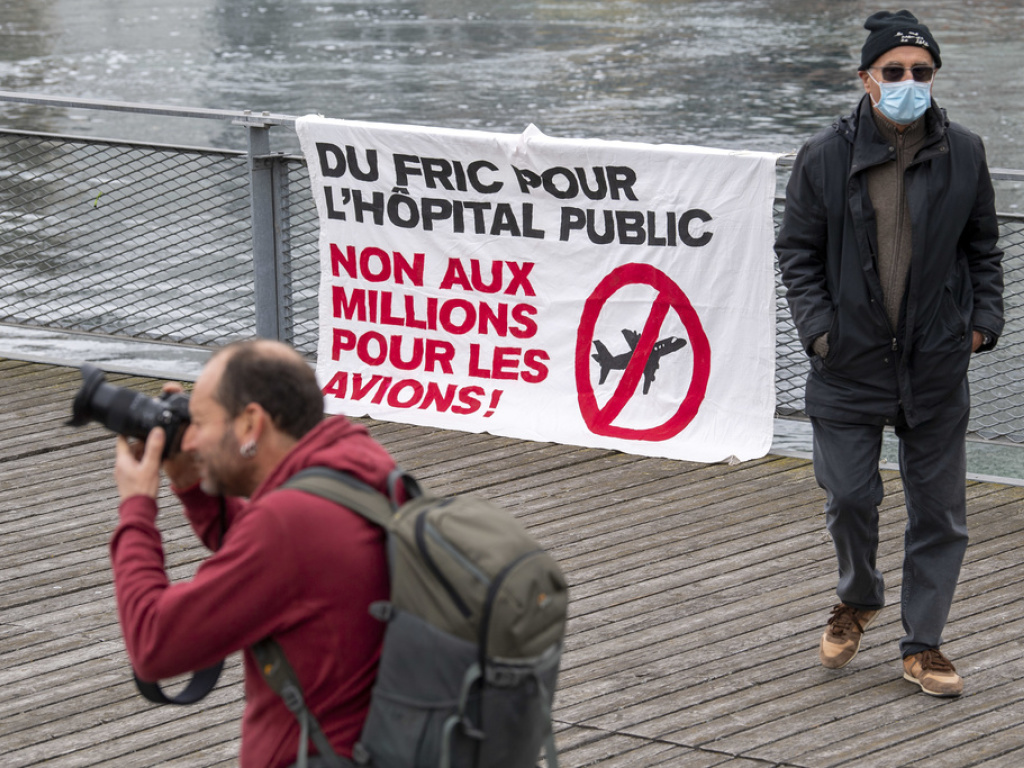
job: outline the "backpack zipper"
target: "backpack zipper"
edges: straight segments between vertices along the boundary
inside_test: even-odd
[[[417,546],[424,560],[462,615],[468,619],[471,615],[471,610],[441,571],[428,550],[426,541],[428,534],[432,541],[439,545],[484,584],[488,585],[488,580],[477,569],[472,568],[464,556],[456,550],[439,534],[434,527],[428,524],[426,516],[431,508],[426,508],[419,513],[416,520],[415,531]]]
[[[525,552],[503,568],[495,577],[489,586],[480,623],[479,650],[479,660],[482,670],[486,670],[487,647],[491,618],[493,611],[493,606],[499,590],[511,572],[524,561],[544,552],[541,548]]]

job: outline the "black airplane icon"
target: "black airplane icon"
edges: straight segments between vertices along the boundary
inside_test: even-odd
[[[600,366],[600,374],[599,385],[604,383],[610,370],[625,370],[632,357],[639,340],[639,333],[623,328],[622,333],[630,348],[628,352],[612,355],[604,344],[599,340],[592,341],[598,351],[591,356]],[[644,368],[644,378],[643,393],[648,394],[652,382],[659,367],[661,357],[684,347],[688,342],[684,339],[673,337],[667,337],[656,342],[649,358]]]

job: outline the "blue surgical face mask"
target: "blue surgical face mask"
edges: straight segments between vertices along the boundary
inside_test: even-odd
[[[869,73],[869,77],[880,86],[880,99],[875,105],[883,115],[898,125],[907,125],[921,117],[929,107],[931,103],[931,83],[922,83],[912,80],[904,80],[892,83],[876,81]]]

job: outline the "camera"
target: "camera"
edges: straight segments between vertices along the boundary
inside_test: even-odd
[[[110,430],[127,437],[145,439],[153,428],[162,427],[167,435],[162,458],[166,459],[179,452],[182,438],[190,422],[187,396],[180,393],[164,394],[159,398],[152,398],[140,392],[106,383],[104,372],[95,367],[87,364],[80,367],[83,383],[73,402],[71,419],[66,423],[70,426],[82,426],[94,419]]]

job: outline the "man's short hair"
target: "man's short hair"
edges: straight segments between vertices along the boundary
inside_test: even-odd
[[[232,417],[237,417],[249,403],[257,403],[268,413],[277,429],[297,439],[301,438],[323,419],[323,396],[313,371],[297,352],[282,344],[260,340],[233,343],[223,348],[216,354],[228,356],[217,388],[216,399]]]

